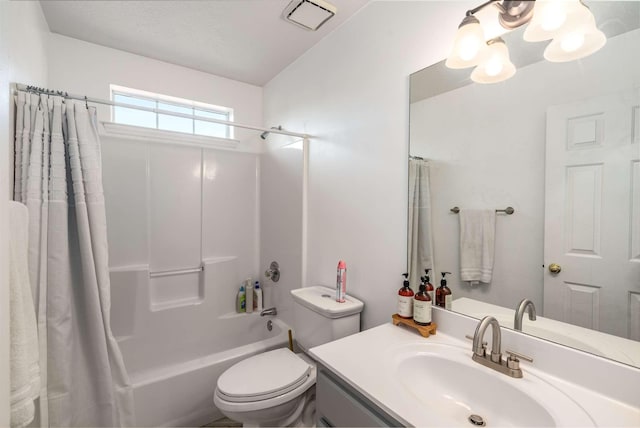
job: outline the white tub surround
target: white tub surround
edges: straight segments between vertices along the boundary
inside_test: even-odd
[[[271,316],[261,317],[258,312],[250,314],[233,313],[236,288],[237,259],[232,257],[203,260],[203,271],[169,277],[151,277],[148,265],[132,266],[111,270],[113,288],[113,307],[119,315],[113,318],[112,327],[121,347],[133,390],[137,426],[199,426],[221,417],[222,413],[214,406],[213,397],[218,377],[232,365],[253,355],[287,346],[289,325]],[[268,320],[272,321],[272,331],[267,328]]]
[[[533,357],[534,363],[521,362],[524,379],[514,379],[474,363],[485,378],[496,376],[498,381],[520,390],[540,403],[546,403],[546,409],[556,424],[608,426],[637,426],[640,421],[640,399],[635,390],[640,382],[640,370],[578,351],[517,333],[503,330],[502,339],[502,350],[511,349]],[[432,403],[443,402],[436,389],[432,391],[427,383],[410,389],[402,385],[420,378],[398,380],[396,370],[400,355],[408,350],[418,350],[430,344],[432,348],[447,349],[453,354],[466,356],[471,360],[471,342],[464,339],[465,334],[473,334],[478,321],[446,311],[434,310],[434,317],[440,328],[437,335],[424,339],[414,332],[389,323],[340,340],[311,349],[310,354],[347,384],[391,416],[404,424],[412,426],[437,426],[452,420]],[[565,402],[564,408],[553,408],[555,402],[538,393],[550,386],[550,390]],[[565,415],[571,406],[575,412],[570,416]],[[517,409],[519,402],[514,400],[510,405]],[[491,394],[491,385],[482,391]],[[435,363],[431,370],[438,371]],[[414,391],[420,387],[420,395]],[[446,352],[439,355],[446,358]],[[418,356],[423,351],[415,351]],[[487,333],[485,340],[490,339]]]

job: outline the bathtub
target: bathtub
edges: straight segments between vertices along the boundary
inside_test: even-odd
[[[238,280],[238,259],[234,257],[220,257],[203,260],[203,271],[163,277],[151,277],[148,264],[110,269],[111,289],[111,327],[120,347],[133,390],[137,426],[147,427],[166,426],[201,426],[223,416],[212,403],[218,377],[232,365],[255,354],[287,346],[289,326],[272,316],[260,317],[259,313],[241,314],[234,313]],[[266,328],[269,318],[273,324],[271,332]]]
[[[226,350],[220,351],[191,360],[144,370],[129,372],[134,394],[137,426],[200,426],[222,417],[222,413],[214,406],[213,397],[218,377],[232,365],[255,354],[286,346],[288,341],[288,326],[281,320],[271,317],[261,317],[257,314],[232,314],[218,319],[216,329],[221,328],[230,332],[237,332],[224,338]],[[267,324],[270,318],[272,322],[272,330],[268,331]]]

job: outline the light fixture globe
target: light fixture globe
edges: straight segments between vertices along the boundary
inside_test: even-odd
[[[595,19],[589,10],[585,7],[590,16],[586,24],[576,28],[568,30],[557,36],[547,47],[544,52],[544,58],[551,62],[566,62],[576,60],[591,55],[603,47],[606,43],[606,35],[596,27]]]
[[[581,0],[536,0],[533,13],[533,17],[525,30],[523,37],[525,41],[534,42],[548,40],[553,38],[569,29],[584,26],[589,20],[589,16],[592,15],[588,8],[582,4]]]
[[[487,47],[485,56],[482,62],[475,68],[471,74],[471,80],[477,83],[487,84],[500,82],[509,79],[516,73],[516,69],[510,58],[507,46],[502,38],[496,38],[487,42]]]
[[[457,31],[452,51],[444,64],[449,68],[458,69],[471,67],[478,64],[482,59],[486,44],[483,30],[478,19],[471,15],[464,18]]]

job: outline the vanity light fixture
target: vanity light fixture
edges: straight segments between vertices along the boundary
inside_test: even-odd
[[[470,78],[477,83],[494,83],[506,80],[514,75],[516,70],[509,58],[508,48],[501,38],[492,39],[485,43],[478,43],[478,39],[485,40],[482,26],[475,14],[491,4],[498,9],[498,20],[503,28],[510,30],[529,24],[524,34],[524,41],[537,42],[553,39],[544,51],[544,58],[551,62],[564,62],[586,57],[603,47],[606,42],[606,37],[596,26],[595,18],[587,6],[580,0],[540,0],[532,1],[502,0],[490,0],[468,11],[458,29],[452,50],[445,64],[450,68],[460,68],[475,67]]]
[[[506,80],[514,75],[516,71],[515,65],[511,62],[506,44],[501,37],[489,40],[486,44],[487,46],[483,61],[474,69],[470,76],[472,81],[479,83],[493,83]]]
[[[566,62],[582,58],[588,56],[602,48],[606,43],[606,35],[596,27],[596,23],[593,14],[584,7],[588,15],[585,22],[580,25],[567,30],[557,35],[547,47],[544,52],[544,58],[551,62]]]
[[[564,30],[584,24],[587,17],[583,11],[585,11],[590,14],[589,10],[584,6],[580,0],[537,0],[535,6],[535,13],[525,31],[523,37],[525,41],[532,42],[536,42],[548,40],[553,38]]]
[[[474,15],[467,15],[463,20],[459,26],[454,43],[454,47],[446,62],[447,67],[455,69],[465,68],[477,65],[480,61],[485,50],[485,35],[479,20]]]

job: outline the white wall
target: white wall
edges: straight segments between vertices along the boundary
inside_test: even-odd
[[[305,285],[322,284],[334,286],[337,261],[342,258],[347,264],[347,292],[365,301],[362,327],[368,328],[387,322],[395,310],[397,289],[401,287],[401,274],[406,270],[406,225],[409,81],[410,74],[445,57],[461,17],[476,2],[429,2],[379,1],[367,6],[277,76],[265,86],[265,124],[282,124],[289,129],[306,132],[319,137],[310,141],[308,199],[308,263]]]
[[[0,5],[0,426],[9,426],[9,340],[9,309],[7,233],[8,214],[7,209],[7,201],[11,198],[13,145],[13,99],[10,95],[10,83],[16,82],[41,86],[47,86],[47,56],[46,52],[48,28],[41,10],[39,2],[18,2],[1,0]]]
[[[304,161],[303,142],[294,138],[272,134],[268,138],[268,151],[260,157],[260,267],[262,271],[267,270],[272,261],[278,261],[282,275],[277,283],[263,277],[261,279],[265,295],[265,307],[277,306],[278,316],[292,326],[292,301],[289,291],[302,287],[303,253],[303,189]]]
[[[545,197],[544,191],[545,169],[546,112],[548,106],[564,104],[625,90],[632,92],[640,80],[640,64],[635,57],[628,55],[629,48],[640,44],[640,29],[610,39],[601,51],[580,61],[558,64],[541,61],[520,69],[513,78],[497,85],[471,85],[411,104],[411,154],[431,160],[431,175],[433,227],[436,267],[438,271],[447,270],[454,273],[449,282],[457,297],[469,297],[513,309],[522,298],[530,298],[542,314],[543,280],[543,252]],[[458,217],[448,211],[453,206],[480,208],[513,206],[516,211],[512,216],[498,215],[496,221],[496,242],[493,278],[492,283],[471,288],[459,279],[459,234]]]
[[[233,108],[235,121],[239,123],[254,124],[262,124],[262,88],[152,59],[51,33],[49,41],[50,56],[49,67],[49,85],[54,89],[66,91],[73,94],[105,99],[111,99],[109,84],[113,84],[141,90]],[[260,150],[258,134],[254,131],[241,130],[237,128],[234,137],[242,141],[240,149],[256,151]],[[99,120],[110,120],[110,109],[106,107],[99,107]]]

